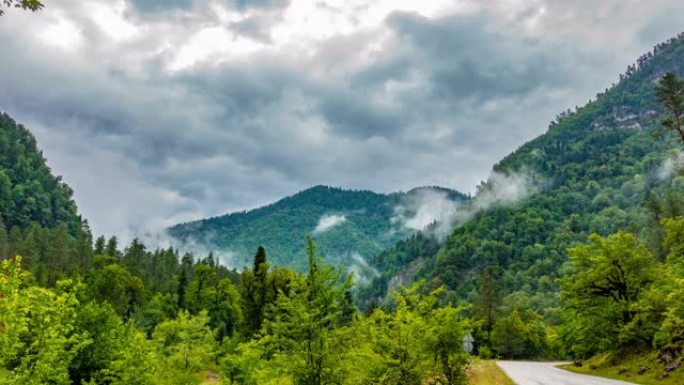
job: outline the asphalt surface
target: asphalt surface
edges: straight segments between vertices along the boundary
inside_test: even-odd
[[[535,362],[513,361],[497,361],[497,363],[503,370],[513,381],[516,385],[635,385],[631,383],[569,372],[555,366],[563,363],[555,362]]]

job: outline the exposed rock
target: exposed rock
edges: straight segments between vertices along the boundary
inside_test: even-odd
[[[629,106],[619,106],[613,108],[611,112],[596,118],[591,124],[592,130],[599,131],[617,129],[641,129],[643,123],[651,119],[655,115],[657,115],[657,111],[651,109],[640,111],[639,110]]]
[[[681,366],[681,362],[680,360],[676,360],[669,363],[664,367],[665,372],[670,372],[675,370]]]

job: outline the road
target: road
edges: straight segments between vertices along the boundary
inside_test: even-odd
[[[614,380],[606,379],[598,377],[579,374],[560,369],[556,367],[559,363],[537,362],[505,361],[497,361],[497,363],[503,370],[513,381],[516,385],[633,385],[635,384]]]

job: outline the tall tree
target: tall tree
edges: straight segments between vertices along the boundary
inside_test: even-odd
[[[265,308],[267,301],[267,290],[268,266],[265,249],[260,245],[254,257],[253,266],[251,271],[245,269],[242,273],[240,278],[241,294],[246,332],[247,336],[252,336],[260,331],[263,321]]]
[[[341,271],[323,264],[321,257],[316,255],[313,240],[309,237],[307,241],[308,272],[304,279],[299,279],[290,295],[280,295],[277,301],[277,314],[267,322],[265,328],[277,348],[282,349],[285,356],[291,357],[289,365],[296,383],[300,385],[318,385],[336,383],[342,352],[342,343],[336,340],[339,336],[335,333],[335,326],[340,324],[345,293],[351,285],[349,280],[343,281]]]
[[[475,312],[480,319],[484,320],[484,328],[487,333],[491,333],[495,320],[496,312],[501,303],[500,293],[497,283],[499,276],[498,269],[494,266],[487,266],[480,275],[478,282],[478,296],[475,305]]]
[[[575,352],[579,357],[599,351],[617,350],[626,347],[649,346],[651,341],[623,332],[633,327],[632,320],[637,320],[638,310],[637,303],[658,276],[658,267],[653,256],[646,247],[638,243],[634,235],[624,232],[619,232],[606,238],[594,234],[590,236],[588,244],[569,249],[574,274],[563,278],[561,295],[566,305],[567,316],[566,329],[570,331],[569,338],[574,340]]]
[[[105,247],[106,241],[104,236],[100,236],[95,241],[93,253],[96,255],[101,255],[105,253]]]
[[[664,128],[677,132],[684,145],[684,128],[682,119],[684,118],[684,82],[671,72],[667,72],[659,81],[656,90],[656,96],[666,109],[668,114],[661,122]]]
[[[108,241],[105,250],[105,254],[114,257],[118,258],[119,257],[118,246],[118,240],[116,236],[112,236]]]

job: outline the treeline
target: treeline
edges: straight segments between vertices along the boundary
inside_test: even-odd
[[[462,309],[443,303],[442,289],[422,295],[416,287],[396,292],[391,308],[373,310],[364,315],[356,310],[351,293],[352,282],[341,270],[328,266],[315,253],[313,242],[309,239],[307,269],[304,274],[283,268],[270,269],[264,248],[258,248],[252,268],[237,273],[221,266],[212,255],[197,261],[188,253],[179,259],[174,249],[149,251],[136,239],[121,252],[115,239],[98,238],[94,244],[92,262],[83,274],[73,265],[52,285],[42,286],[26,267],[21,256],[4,259],[0,272],[0,382],[10,384],[196,384],[212,378],[230,384],[422,384],[426,381],[436,384],[463,384],[468,356],[463,351],[462,339],[473,327]]]

